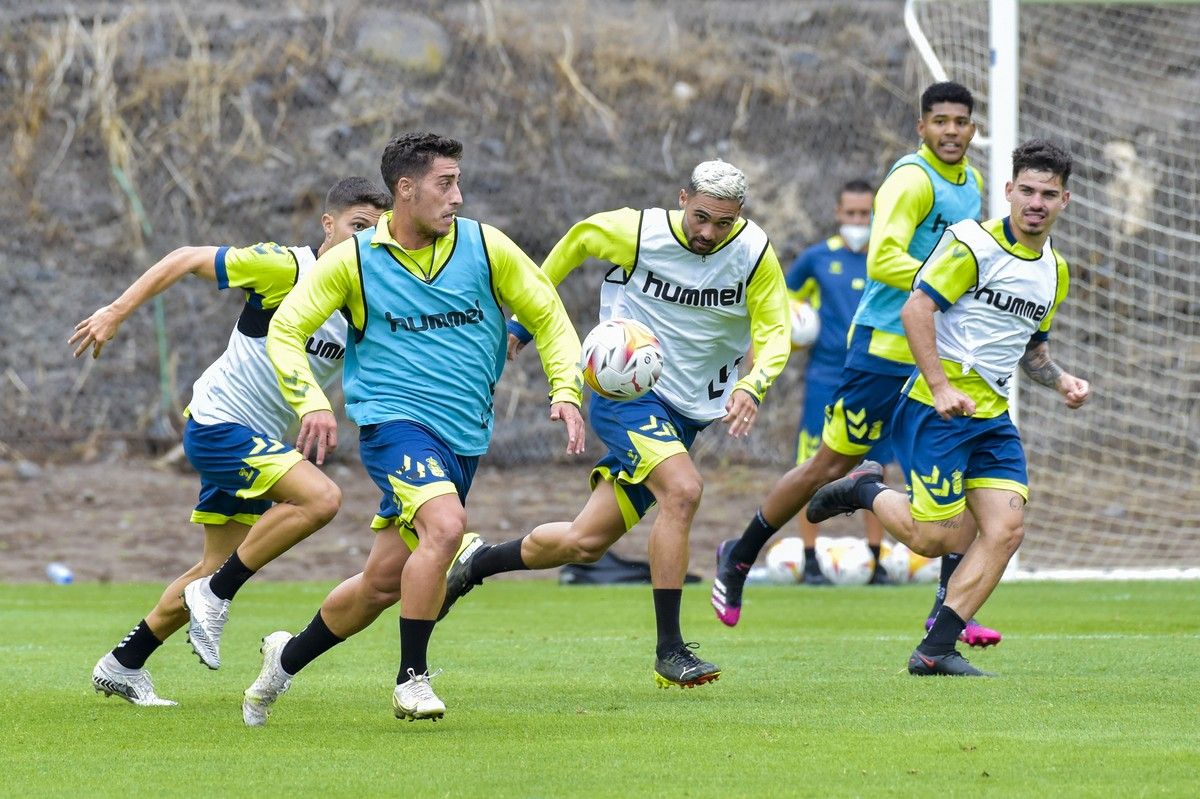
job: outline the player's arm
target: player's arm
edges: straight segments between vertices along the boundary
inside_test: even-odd
[[[969,416],[975,413],[975,403],[969,396],[951,385],[937,350],[934,313],[947,310],[955,302],[977,281],[977,262],[969,249],[963,246],[951,247],[941,258],[926,264],[916,276],[916,285],[901,311],[901,319],[914,360],[932,393],[935,409],[942,418],[948,419],[954,416]]]
[[[868,278],[908,292],[913,286],[913,277],[923,263],[907,252],[919,223],[932,211],[934,200],[933,188],[924,170],[913,164],[907,164],[896,169],[879,188],[874,201],[867,261]]]
[[[212,246],[187,246],[176,249],[148,269],[111,303],[100,308],[76,325],[68,344],[77,346],[73,356],[78,357],[91,346],[93,358],[98,358],[105,344],[115,336],[120,326],[136,309],[180,280],[186,275],[191,274],[213,281],[217,280],[215,261],[219,248]]]
[[[542,270],[554,286],[559,285],[566,276],[590,257],[618,265],[627,272],[633,268],[636,257],[641,212],[629,207],[593,215],[577,223],[557,242],[542,264]],[[510,322],[510,358],[533,338],[519,313],[518,319]]]
[[[266,350],[275,368],[281,392],[302,422],[295,447],[307,458],[315,445],[315,463],[323,463],[325,452],[337,446],[337,426],[330,402],[315,377],[305,351],[306,342],[328,317],[343,307],[349,307],[360,325],[363,317],[361,294],[358,289],[356,239],[349,239],[327,251],[286,297],[275,311],[268,330]]]
[[[1054,389],[1063,395],[1067,406],[1072,409],[1080,408],[1090,396],[1090,385],[1087,381],[1067,373],[1051,358],[1048,341],[1050,328],[1057,309],[1066,295],[1068,279],[1066,262],[1056,255],[1059,267],[1058,289],[1054,305],[1045,316],[1037,332],[1032,336],[1020,361],[1021,369],[1036,383]]]
[[[768,244],[746,287],[747,310],[749,315],[754,362],[747,375],[736,382],[726,407],[727,415],[723,421],[730,425],[730,434],[735,436],[747,434],[757,415],[757,408],[769,388],[785,367],[791,352],[790,324],[787,290],[781,266],[772,247]]]
[[[483,225],[483,232],[500,302],[512,310],[532,334],[550,387],[551,421],[564,421],[567,428],[567,453],[583,453],[585,439],[583,423],[579,410],[582,402],[582,381],[579,373],[580,341],[551,279],[511,239],[494,227]]]

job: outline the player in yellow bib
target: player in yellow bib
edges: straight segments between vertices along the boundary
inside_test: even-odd
[[[1068,266],[1052,247],[1049,231],[1070,197],[1067,186],[1072,164],[1067,152],[1044,140],[1030,140],[1012,153],[1013,178],[1005,187],[1011,215],[980,224],[971,220],[951,225],[914,279],[914,290],[900,313],[917,367],[906,383],[892,422],[894,445],[906,478],[908,497],[885,486],[878,463],[866,461],[845,477],[823,487],[811,499],[806,516],[813,522],[862,508],[872,510],[894,536],[925,556],[939,556],[956,546],[965,516],[973,512],[979,529],[948,585],[946,597],[923,641],[909,659],[908,671],[915,675],[983,676],[954,649],[967,621],[989,597],[1022,540],[1024,509],[1028,496],[1026,463],[1020,437],[1007,412],[1011,379],[1018,364],[1033,381],[1059,391],[1070,409],[1080,408],[1091,394],[1088,382],[1065,372],[1049,357],[1048,337],[1056,311],[1068,292]]]
[[[184,451],[201,478],[200,498],[190,518],[205,529],[202,560],[168,585],[153,610],[109,653],[100,659],[92,674],[95,689],[140,705],[175,704],[158,697],[144,664],[165,639],[190,621],[189,641],[206,666],[219,666],[219,640],[234,594],[259,569],[331,520],[340,506],[340,491],[319,469],[282,441],[297,418],[280,394],[265,347],[266,327],[279,304],[322,253],[358,232],[372,227],[389,202],[389,196],[366,178],[356,177],[341,180],[329,190],[321,219],[325,237],[318,249],[262,243],[246,247],[191,246],[177,249],[152,266],[118,298],[79,323],[71,340],[77,357],[90,348],[94,358],[115,337],[121,324],[140,306],[190,273],[217,283],[218,288],[242,288],[247,299],[225,352],[195,381],[184,433]],[[307,344],[311,366],[325,384],[335,380],[341,373],[346,331],[345,321],[337,314],[325,320]],[[190,594],[187,608],[181,600],[183,592]]]
[[[696,656],[681,634],[679,610],[688,561],[688,536],[702,493],[702,479],[687,451],[698,432],[720,418],[734,437],[749,434],[765,393],[786,364],[791,348],[786,286],[777,257],[761,227],[741,216],[746,190],[744,173],[727,163],[711,160],[695,167],[688,187],[679,191],[679,211],[623,209],[597,214],[575,225],[552,250],[542,268],[555,285],[590,257],[613,264],[602,283],[601,318],[631,318],[649,327],[660,341],[664,356],[663,373],[651,392],[635,400],[615,401],[592,395],[588,420],[609,450],[591,472],[591,496],[574,521],[543,524],[524,537],[493,546],[480,544],[457,559],[449,575],[446,606],[485,578],[499,572],[595,562],[656,503],[660,508],[648,541],[657,630],[655,678],[660,687],[690,687],[718,679],[720,668]],[[510,350],[515,354],[528,338],[523,317],[511,327]],[[747,376],[737,379],[737,367],[752,343],[757,357]]]

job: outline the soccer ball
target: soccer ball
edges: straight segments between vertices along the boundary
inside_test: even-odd
[[[869,582],[874,569],[874,557],[864,539],[852,537],[841,537],[827,540],[826,546],[821,546],[819,540],[817,551],[818,562],[822,570],[832,583],[839,585],[863,585]]]
[[[642,396],[650,390],[660,377],[664,363],[661,345],[653,333],[642,323],[629,319],[613,319],[599,323],[585,338],[582,345],[581,369],[584,381],[599,395],[611,400],[628,400]]]
[[[768,572],[772,582],[779,583],[797,583],[802,581],[805,567],[805,549],[803,540],[798,537],[785,537],[774,543],[768,550],[766,560]]]
[[[817,339],[820,328],[819,318],[815,310],[807,303],[794,300],[790,300],[791,340],[794,347],[806,347],[812,345]]]
[[[927,558],[911,551],[907,546],[901,543],[897,543],[881,557],[882,564],[890,577],[895,581],[901,583],[917,583],[936,582],[940,575],[940,558]]]

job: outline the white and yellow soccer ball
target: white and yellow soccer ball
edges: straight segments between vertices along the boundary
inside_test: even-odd
[[[911,551],[907,546],[901,543],[897,543],[881,556],[882,564],[889,576],[897,583],[921,583],[936,582],[940,575],[940,558],[927,558]]]
[[[767,552],[766,563],[771,582],[776,583],[797,583],[802,581],[805,567],[805,549],[803,539],[794,536],[780,539],[770,546]]]
[[[582,344],[581,367],[584,381],[600,396],[613,400],[628,400],[642,396],[652,388],[661,375],[664,362],[661,344],[651,330],[641,323],[630,319],[612,319],[600,323],[588,333]]]
[[[831,582],[838,585],[864,585],[870,581],[874,568],[874,557],[864,539],[848,536],[828,539],[824,543],[818,538],[817,557],[821,569]]]
[[[791,340],[794,347],[804,347],[811,346],[817,339],[820,329],[820,324],[818,314],[810,304],[793,299],[789,301],[791,326]]]

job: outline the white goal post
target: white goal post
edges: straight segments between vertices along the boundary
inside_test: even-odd
[[[1020,138],[1042,136],[1063,143],[1075,158],[1071,205],[1055,227],[1055,246],[1071,264],[1072,290],[1056,321],[1051,347],[1056,361],[1093,382],[1093,400],[1078,412],[1067,411],[1053,392],[1020,385],[1020,420],[1030,465],[1031,499],[1020,563],[1015,560],[1005,578],[1091,578],[1200,577],[1200,457],[1200,93],[1200,1],[1102,2],[1095,0],[905,0],[904,22],[921,64],[922,80],[957,80],[975,93],[980,130],[971,157],[986,173],[989,217],[1007,213],[1004,189],[1011,167],[1010,153]]]

